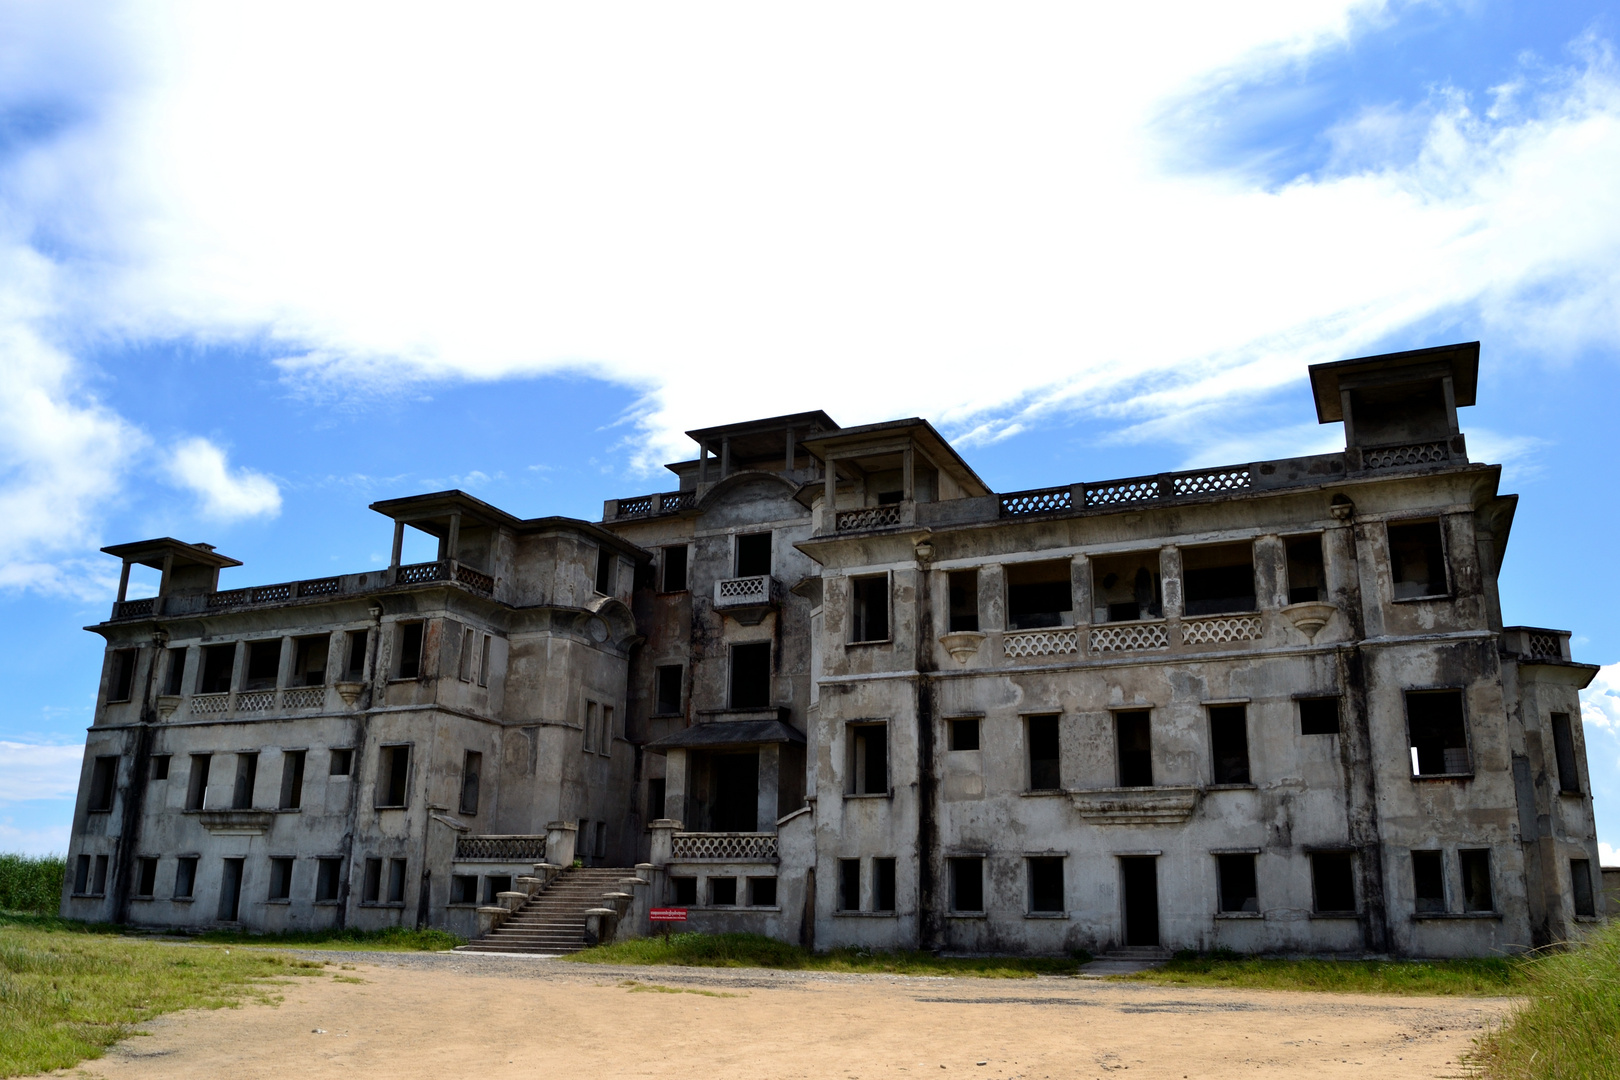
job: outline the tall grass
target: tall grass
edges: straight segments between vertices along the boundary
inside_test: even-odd
[[[0,854],[0,911],[14,911],[40,913],[51,913],[57,911],[60,904],[66,869],[66,858],[54,855],[36,857],[13,854]]]
[[[1481,1040],[1472,1061],[1489,1080],[1613,1080],[1620,1077],[1620,921],[1614,921],[1568,951],[1545,954],[1523,966],[1530,999],[1497,1030]]]
[[[584,950],[563,958],[579,963],[716,967],[754,967],[799,970],[919,975],[962,975],[1003,978],[1026,978],[1044,974],[1075,974],[1090,955],[1083,954],[1071,959],[1031,957],[940,957],[927,952],[893,951],[845,948],[818,953],[756,934],[731,933],[711,934],[690,932],[633,939]]]
[[[1160,967],[1113,978],[1122,981],[1250,989],[1405,995],[1502,996],[1525,992],[1524,961],[1501,958],[1482,958],[1424,961],[1372,961],[1341,959],[1280,959],[1251,957],[1224,951],[1210,954],[1182,953]]]

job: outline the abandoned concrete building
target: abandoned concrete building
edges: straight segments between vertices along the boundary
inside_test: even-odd
[[[1497,490],[1501,467],[1470,462],[1456,412],[1476,396],[1478,342],[1312,366],[1318,421],[1344,424],[1343,452],[996,494],[925,419],[843,428],[818,411],[691,431],[697,456],[671,465],[675,490],[607,501],[601,521],[516,518],[457,490],[374,503],[395,529],[387,570],[220,590],[219,571],[239,564],[208,546],[162,538],[103,550],[162,573],[157,596],[114,602],[95,720],[90,728],[61,909],[66,916],[165,927],[447,927],[481,949],[562,951],[611,936],[648,933],[651,908],[685,908],[687,929],[755,931],[796,943],[1031,953],[1176,948],[1443,956],[1486,955],[1570,938],[1604,909],[1578,693],[1597,669],[1571,660],[1568,631],[1504,625],[1496,586],[1518,500]],[[406,528],[437,538],[437,560],[401,565]]]

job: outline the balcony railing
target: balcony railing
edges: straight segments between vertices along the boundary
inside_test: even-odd
[[[1415,444],[1365,449],[1362,454],[1363,469],[1392,468],[1448,462],[1452,456],[1448,441],[1436,441]]]
[[[773,579],[769,574],[718,580],[715,584],[715,607],[750,606],[771,603],[773,591]]]
[[[1162,620],[1146,621],[1104,624],[1092,627],[1089,634],[1089,648],[1094,653],[1102,653],[1141,650],[1166,649],[1170,646],[1167,626]]]
[[[835,515],[836,532],[856,531],[900,525],[901,519],[901,507],[895,504],[839,511]]]
[[[455,860],[460,861],[485,861],[515,863],[536,863],[545,861],[547,838],[546,834],[528,835],[470,835],[457,836],[455,844]]]
[[[685,861],[775,861],[779,858],[778,837],[773,833],[723,832],[677,832],[672,835],[672,858]]]
[[[385,587],[450,582],[483,596],[493,595],[495,580],[491,575],[453,560],[440,560],[433,562],[407,565],[388,570],[304,580],[198,594],[145,598],[114,603],[111,619],[122,620],[162,616],[170,618],[236,608],[273,605],[324,597],[371,592]]]
[[[615,519],[655,516],[674,513],[691,508],[696,501],[696,493],[690,490],[643,495],[615,500]]]
[[[1572,659],[1569,646],[1571,631],[1531,627],[1505,627],[1502,632],[1502,648],[1504,652],[1532,660],[1568,661]]]
[[[1019,631],[1009,631],[1003,635],[1003,653],[1009,659],[1031,658],[1071,654],[1079,651],[1079,631],[1073,628],[1054,628]]]
[[[1188,645],[1221,644],[1239,641],[1260,639],[1263,632],[1263,623],[1260,614],[1237,614],[1186,618],[1181,625],[1182,643]]]

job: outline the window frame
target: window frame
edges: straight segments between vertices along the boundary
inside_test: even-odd
[[[677,717],[683,715],[685,699],[685,663],[661,664],[654,666],[654,676],[651,717]],[[673,710],[664,707],[667,703],[663,696],[664,684],[664,672],[674,671],[675,695]]]
[[[373,808],[378,810],[389,809],[408,809],[414,769],[414,742],[404,741],[378,744],[377,772],[374,781],[374,795]],[[386,795],[392,795],[393,779],[397,770],[393,763],[397,754],[402,749],[406,755],[406,763],[404,771],[402,802],[381,802],[385,795],[383,762],[386,751],[389,755],[389,767],[386,780],[387,786]]]
[[[890,736],[890,722],[886,719],[864,719],[845,722],[846,760],[846,773],[844,787],[844,798],[891,798],[893,793],[892,748]],[[870,743],[866,744],[864,754],[858,739],[868,732],[879,729],[883,732],[883,768],[884,788],[879,791],[866,790],[870,768]]]
[[[1299,725],[1298,732],[1301,737],[1342,734],[1343,728],[1343,693],[1327,694],[1313,694],[1299,695],[1293,699]],[[1310,702],[1329,701],[1335,702],[1335,728],[1331,731],[1305,731],[1305,703]]]
[[[983,746],[983,716],[965,716],[945,717],[947,753],[964,753],[981,751]],[[959,746],[957,734],[960,729],[958,725],[971,725],[973,736],[971,747]]]
[[[1449,914],[1451,910],[1451,898],[1444,850],[1434,848],[1410,849],[1410,863],[1413,885],[1413,904],[1414,918]],[[1419,879],[1418,862],[1420,858],[1435,860],[1439,886],[1439,896],[1422,896],[1419,892]],[[1421,905],[1438,903],[1438,907],[1425,907]]]
[[[863,911],[863,885],[862,858],[838,858],[838,872],[835,910],[840,913]],[[853,884],[853,903],[850,903],[852,886]]]
[[[946,857],[949,877],[947,884],[948,892],[947,914],[953,917],[982,918],[987,916],[985,878],[987,856],[977,853],[962,853]],[[967,864],[973,864],[978,872],[979,907],[974,908],[963,907],[959,896],[960,874]]]
[[[850,636],[846,645],[866,645],[891,643],[893,639],[893,592],[892,573],[886,570],[881,572],[850,575],[849,631]],[[883,597],[883,637],[855,636],[859,633],[869,632],[870,617],[861,617],[859,596],[862,583],[870,583],[882,580],[881,592]]]
[[[1022,715],[1025,747],[1024,761],[1025,767],[1026,793],[1061,793],[1064,789],[1062,779],[1062,712],[1041,712]],[[1056,742],[1057,756],[1051,759],[1040,759],[1044,761],[1049,760],[1053,763],[1055,784],[1036,786],[1036,766],[1033,725],[1035,721],[1048,721],[1052,723],[1052,734]]]
[[[1260,905],[1258,863],[1259,849],[1238,850],[1222,850],[1211,852],[1216,862],[1216,912],[1219,917],[1263,917],[1263,910]],[[1245,899],[1244,905],[1251,899],[1254,904],[1253,909],[1247,906],[1229,907],[1227,891],[1227,868],[1229,859],[1248,859],[1248,873],[1253,885],[1252,895]]]
[[[1111,709],[1109,712],[1113,726],[1116,772],[1116,786],[1122,788],[1158,787],[1156,772],[1153,760],[1153,714],[1154,710],[1151,706],[1146,708],[1138,707]],[[1121,740],[1120,722],[1123,717],[1134,714],[1142,714],[1146,716],[1148,742],[1147,755],[1149,784],[1125,784],[1125,775],[1124,752]]]
[[[1356,852],[1353,848],[1334,847],[1307,849],[1306,853],[1310,870],[1312,903],[1311,918],[1359,918],[1362,912],[1359,873],[1357,866]],[[1320,901],[1315,861],[1320,857],[1344,858],[1349,869],[1351,897],[1355,905],[1352,909],[1324,908]]]
[[[769,708],[773,689],[775,650],[773,641],[764,641],[730,642],[727,652],[727,700],[729,709],[743,711]],[[766,649],[765,686],[765,699],[762,704],[744,705],[736,702],[737,678],[736,658],[738,648],[757,648],[762,646]]]
[[[458,811],[462,816],[476,817],[481,799],[482,751],[465,749],[458,804]],[[471,808],[468,804],[469,788],[471,792]]]
[[[121,755],[97,755],[93,760],[86,807],[88,813],[111,813],[117,801],[119,774],[121,770]]]
[[[1495,882],[1496,861],[1491,848],[1465,848],[1459,847],[1457,851],[1458,867],[1463,887],[1462,893],[1463,909],[1466,914],[1479,916],[1496,914],[1500,911],[1499,902],[1499,892]],[[1475,902],[1477,898],[1471,887],[1470,876],[1470,864],[1476,859],[1484,862],[1484,884],[1487,894],[1488,906],[1477,906]]]
[[[691,546],[688,542],[679,544],[664,545],[659,548],[658,593],[665,595],[673,595],[690,592],[691,576]],[[672,588],[670,582],[669,553],[676,550],[681,551],[681,580],[679,586]]]
[[[428,620],[422,619],[398,620],[394,625],[394,653],[390,666],[390,681],[399,682],[422,681],[427,666],[426,629]],[[414,669],[407,675],[407,636],[412,629],[417,630],[419,635],[415,646]]]
[[[1211,788],[1254,788],[1252,752],[1249,736],[1249,701],[1232,702],[1209,702],[1205,704],[1211,768]],[[1218,756],[1217,737],[1217,712],[1226,712],[1231,710],[1242,710],[1241,731],[1243,743],[1243,758],[1242,779],[1222,779],[1221,763]]]
[[[768,576],[773,574],[777,547],[774,536],[774,530],[769,529],[732,533],[732,577],[737,578]],[[760,536],[766,537],[768,554],[765,570],[761,572],[743,573],[742,568],[742,540]]]
[[[1471,779],[1476,775],[1468,701],[1467,686],[1446,686],[1414,687],[1402,689],[1402,702],[1407,735],[1406,747],[1408,754],[1407,764],[1412,781],[1437,781]],[[1436,695],[1455,694],[1458,702],[1463,739],[1463,748],[1468,758],[1468,769],[1463,772],[1419,772],[1418,763],[1412,759],[1417,749],[1413,741],[1411,703],[1414,696]]]
[[[1055,852],[1028,853],[1024,856],[1025,868],[1025,916],[1035,918],[1064,918],[1068,917],[1067,858],[1065,853]],[[1037,863],[1046,868],[1052,863],[1056,864],[1058,890],[1060,903],[1057,907],[1037,907],[1037,890],[1036,883]]]
[[[292,886],[296,858],[292,856],[271,856],[269,860],[270,868],[267,885],[266,903],[290,903],[292,896]]]
[[[134,692],[135,674],[141,650],[136,647],[109,649],[109,667],[107,675],[107,691],[106,704],[130,703]]]
[[[1449,534],[1444,515],[1423,515],[1419,516],[1388,519],[1384,520],[1385,546],[1384,552],[1389,570],[1390,592],[1390,603],[1398,604],[1454,598],[1454,573],[1450,563]],[[1441,568],[1444,578],[1442,591],[1402,597],[1398,595],[1398,586],[1403,583],[1397,581],[1394,548],[1390,535],[1390,529],[1434,523],[1439,536],[1439,548],[1441,559]]]
[[[1549,711],[1549,725],[1552,729],[1554,754],[1559,795],[1579,795],[1584,793],[1579,767],[1581,756],[1578,752],[1575,743],[1574,721],[1570,713],[1565,711]]]

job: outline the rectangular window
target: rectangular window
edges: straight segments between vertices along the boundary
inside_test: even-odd
[[[606,548],[598,548],[594,585],[596,593],[611,596],[613,583],[613,574],[615,558],[614,553]]]
[[[477,681],[479,686],[487,687],[489,683],[489,673],[492,635],[485,634],[482,638],[482,643]]]
[[[465,751],[459,807],[460,813],[469,816],[476,816],[479,804],[482,754],[477,751]]]
[[[851,642],[886,641],[889,637],[889,582],[887,574],[851,578],[852,595]]]
[[[1059,716],[1055,715],[1027,717],[1028,762],[1029,790],[1061,790]]]
[[[737,879],[733,877],[715,877],[709,879],[710,893],[710,903],[714,906],[736,906],[737,900]]]
[[[477,636],[475,631],[469,628],[464,630],[458,660],[458,679],[463,682],[471,682],[473,677],[474,661],[477,644]]]
[[[278,683],[283,641],[278,639],[248,643],[247,667],[243,689],[251,691],[256,690],[275,689]]]
[[[655,670],[655,689],[654,716],[672,716],[681,714],[684,668],[680,665],[659,666]]]
[[[1448,590],[1442,533],[1439,521],[1390,523],[1387,528],[1394,598],[1398,600],[1448,595]]]
[[[673,904],[682,907],[691,907],[697,905],[697,881],[696,877],[680,876],[673,876],[669,879]]]
[[[1571,859],[1571,875],[1574,912],[1576,916],[1590,918],[1596,916],[1595,900],[1590,860],[1585,859]]]
[[[93,878],[91,884],[91,891],[93,895],[100,896],[105,895],[109,866],[109,857],[105,855],[96,855],[93,866]]]
[[[849,764],[846,790],[847,794],[887,794],[889,790],[887,731],[887,723],[849,724]]]
[[[1551,724],[1553,733],[1560,791],[1568,793],[1577,793],[1581,790],[1570,715],[1562,712],[1553,712],[1551,716]]]
[[[859,859],[840,859],[838,865],[839,871],[838,910],[849,911],[860,910],[861,904],[861,867]]]
[[[137,869],[134,896],[138,898],[151,898],[155,892],[158,859],[153,857],[142,857],[137,860]]]
[[[663,563],[662,570],[662,592],[679,592],[686,591],[688,587],[688,548],[685,544],[662,548]]]
[[[233,643],[221,645],[207,646],[202,649],[202,662],[199,667],[199,675],[197,692],[206,694],[228,692],[231,688],[237,646]]]
[[[1010,564],[1006,568],[1008,624],[1010,630],[1062,626],[1064,614],[1072,611],[1071,563],[1068,559],[1038,562]]]
[[[477,897],[478,879],[476,875],[452,875],[449,903],[454,905],[465,904],[477,904]]]
[[[1353,914],[1357,911],[1352,855],[1348,852],[1318,852],[1311,855],[1315,911],[1320,914]]]
[[[220,921],[231,922],[237,921],[239,917],[240,894],[243,878],[244,858],[225,858],[222,865],[222,876],[218,910],[217,914]]]
[[[1214,784],[1247,784],[1251,783],[1247,739],[1246,707],[1241,705],[1210,707],[1209,712]]]
[[[88,809],[91,812],[108,812],[112,810],[116,792],[118,769],[120,760],[119,756],[98,756],[94,761],[91,780]]]
[[[259,756],[256,751],[236,754],[236,767],[231,808],[235,810],[253,809],[256,784],[257,765]]]
[[[512,891],[512,876],[491,875],[484,878],[485,896],[484,903],[490,905],[496,904],[500,893]]]
[[[388,886],[388,902],[392,904],[399,904],[405,902],[406,866],[406,859],[390,859],[389,863]]]
[[[317,876],[315,898],[316,903],[337,901],[339,897],[342,869],[342,860],[338,858],[320,858],[317,862]]]
[[[880,912],[892,912],[896,910],[896,860],[892,858],[874,858],[873,863],[873,910]]]
[[[617,733],[615,729],[616,719],[614,706],[609,705],[602,705],[602,722],[599,731],[599,739],[598,752],[604,755],[611,754],[612,743]]]
[[[1064,858],[1043,856],[1027,858],[1029,885],[1029,912],[1036,914],[1056,914],[1065,912],[1064,881]]]
[[[1461,690],[1406,692],[1405,697],[1409,730],[1409,743],[1413,776],[1469,774],[1471,769]]]
[[[590,854],[589,846],[590,828],[590,823],[588,819],[581,818],[577,821],[574,848],[576,859],[582,860]]]
[[[151,757],[150,780],[155,781],[168,780],[171,761],[171,755],[165,754],[158,754]]]
[[[199,860],[197,856],[184,856],[177,860],[176,878],[173,893],[175,899],[192,899],[195,891],[196,871]]]
[[[268,899],[272,901],[290,900],[293,866],[293,859],[289,857],[276,857],[270,859],[270,877]]]
[[[346,660],[344,677],[346,681],[363,681],[368,639],[368,630],[357,630],[346,633]]]
[[[395,678],[405,680],[419,678],[422,668],[424,623],[418,622],[400,624],[397,631],[398,655],[395,673]]]
[[[968,718],[954,718],[948,721],[948,749],[952,751],[980,750],[980,719],[976,717]]]
[[[1339,711],[1340,707],[1339,696],[1324,696],[1298,699],[1301,735],[1327,735],[1338,734],[1340,729]]]
[[[768,532],[752,534],[738,535],[736,539],[736,569],[735,576],[740,577],[767,575],[772,572],[772,535]]]
[[[606,854],[607,840],[607,822],[600,821],[595,824],[595,841],[594,854],[599,859],[604,858]]]
[[[598,736],[597,732],[600,721],[599,704],[593,701],[586,701],[582,738],[582,752],[591,753],[597,749],[598,741]]]
[[[374,904],[380,902],[381,888],[382,860],[375,858],[366,858],[364,865],[362,896],[362,902]]]
[[[979,631],[978,584],[978,570],[951,571],[948,575],[949,603],[949,628],[950,632]]]
[[[80,854],[76,861],[73,891],[74,895],[87,895],[89,891],[90,877],[92,858],[89,854]]]
[[[648,794],[647,817],[651,819],[662,819],[666,817],[666,778],[649,778],[648,783]]]
[[[984,911],[983,888],[983,859],[979,857],[958,857],[948,859],[951,911],[959,913],[980,913]]]
[[[1183,568],[1184,614],[1193,616],[1255,611],[1257,607],[1252,543],[1235,543],[1183,549],[1181,553]]]
[[[1443,913],[1447,911],[1444,882],[1443,857],[1440,851],[1415,851],[1411,852],[1414,886],[1414,909],[1416,913],[1425,914]]]
[[[1259,911],[1257,895],[1256,856],[1248,853],[1217,855],[1219,880],[1219,911],[1223,913],[1254,913]]]
[[[353,749],[339,748],[329,751],[329,776],[350,776],[352,768]]]
[[[1159,554],[1156,550],[1101,557],[1092,560],[1094,608],[1093,622],[1115,622],[1162,617],[1162,583]]]
[[[771,673],[771,646],[769,642],[732,645],[730,651],[730,706],[734,709],[766,708],[770,703]]]
[[[777,879],[773,877],[756,877],[747,879],[747,901],[749,906],[760,907],[774,907],[777,903]]]
[[[1494,912],[1494,903],[1489,849],[1461,850],[1458,854],[1463,883],[1463,894],[1465,911]]]
[[[112,651],[110,658],[111,669],[108,686],[108,703],[129,701],[132,691],[137,657],[138,653],[136,649],[120,649]]]
[[[283,810],[300,810],[305,767],[306,751],[302,750],[284,751],[282,757],[283,765],[279,808]]]
[[[166,674],[163,693],[172,696],[183,694],[186,648],[171,648],[166,651]]]
[[[1287,579],[1289,603],[1294,604],[1327,600],[1322,538],[1321,533],[1304,536],[1286,538]]]
[[[187,799],[185,809],[193,811],[201,811],[205,806],[211,762],[211,754],[191,754],[190,759],[190,771],[188,781]]]
[[[291,685],[311,687],[324,686],[326,682],[331,636],[324,634],[297,638],[295,644],[295,661]]]
[[[410,757],[410,745],[393,745],[380,748],[378,773],[376,785],[376,806],[394,808],[407,806],[407,800]]]
[[[1145,709],[1115,713],[1117,752],[1118,782],[1120,787],[1139,787],[1154,786],[1151,749],[1150,712]]]

